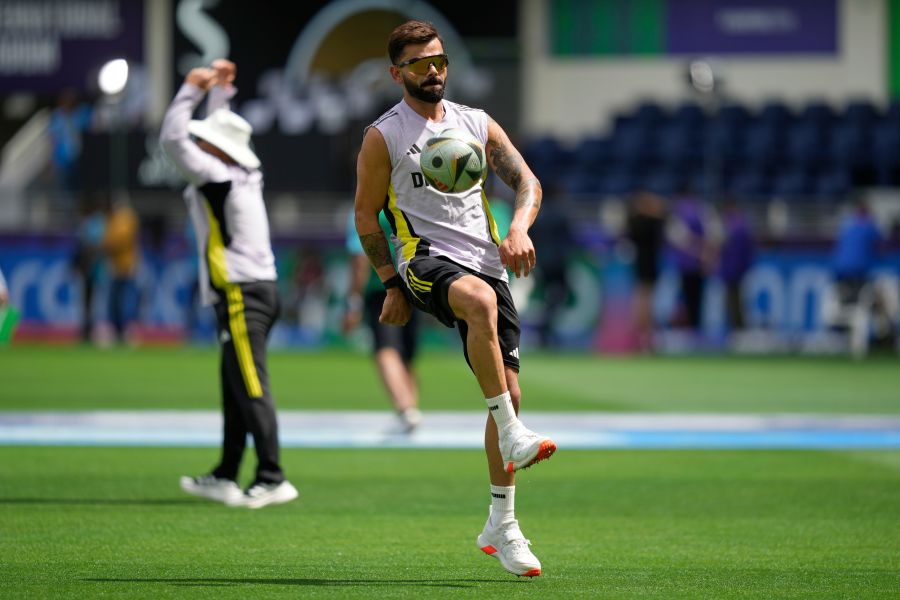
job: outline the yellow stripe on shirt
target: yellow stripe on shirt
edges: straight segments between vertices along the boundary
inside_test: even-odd
[[[421,238],[414,236],[406,216],[396,205],[396,194],[392,183],[388,190],[388,209],[392,214],[397,236],[400,240],[402,244],[402,253],[406,261],[410,260],[415,256],[418,245],[421,241]]]
[[[223,289],[227,283],[227,268],[225,256],[225,248],[220,225],[214,214],[208,201],[204,201],[207,217],[209,224],[209,232],[207,240],[206,256],[208,265],[210,280],[214,287],[219,289]]]
[[[500,238],[499,231],[495,220],[492,214],[487,196],[482,188],[481,196],[482,198],[482,202],[488,221],[490,234],[492,239],[497,246],[500,246],[502,241]]]

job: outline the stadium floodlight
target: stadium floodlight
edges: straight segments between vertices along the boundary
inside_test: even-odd
[[[113,197],[114,201],[127,200],[128,195],[127,188],[127,137],[122,104],[123,98],[123,91],[128,83],[129,71],[128,62],[122,58],[118,58],[109,61],[102,66],[98,74],[98,86],[103,94],[108,114],[109,139],[110,143],[110,191]]]
[[[703,60],[695,60],[690,63],[689,68],[689,80],[692,86],[698,91],[702,93],[711,93],[715,91],[717,80],[715,69],[710,62]]]
[[[105,94],[111,96],[120,93],[125,87],[127,83],[129,74],[129,67],[128,62],[124,59],[118,58],[110,61],[103,65],[98,74],[98,84],[101,91]]]

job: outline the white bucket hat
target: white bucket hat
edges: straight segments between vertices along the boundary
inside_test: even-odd
[[[248,122],[238,115],[224,108],[215,111],[202,120],[191,120],[188,125],[188,132],[193,135],[206,141],[220,149],[242,166],[252,169],[259,168],[261,163],[249,145],[252,127]]]

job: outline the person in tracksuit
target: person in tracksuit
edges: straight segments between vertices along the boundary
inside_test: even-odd
[[[260,162],[250,147],[251,125],[228,109],[228,100],[237,92],[233,85],[236,69],[234,63],[220,58],[209,67],[190,70],[166,113],[160,135],[161,146],[189,183],[184,193],[196,235],[200,269],[199,280],[202,303],[215,306],[221,352],[220,369],[224,431],[221,462],[207,475],[181,478],[181,487],[187,493],[237,506],[255,508],[291,501],[299,494],[293,485],[286,480],[281,466],[276,409],[270,392],[266,363],[266,341],[280,310],[276,284],[277,276],[270,238]],[[242,492],[236,481],[248,434],[252,435],[258,462],[253,482]],[[209,92],[206,119],[191,121],[191,115]]]

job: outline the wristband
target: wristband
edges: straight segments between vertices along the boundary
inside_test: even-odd
[[[399,274],[395,274],[395,275],[386,280],[382,282],[386,291],[392,288],[398,288],[403,286],[403,281]]]

